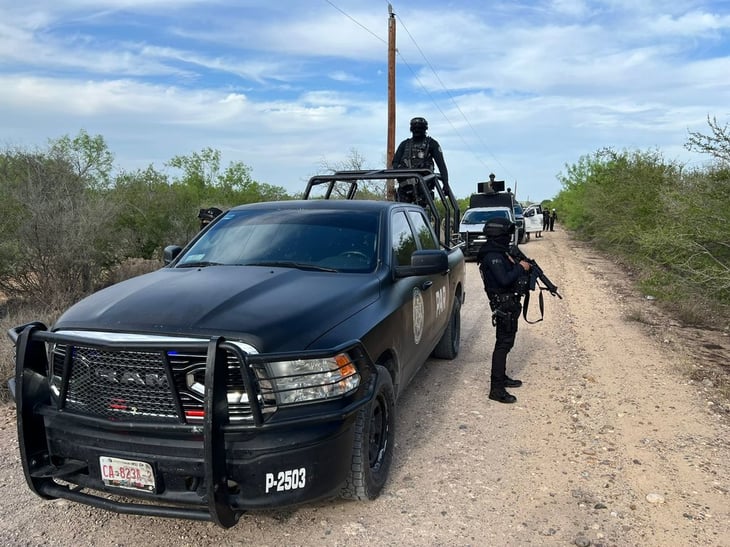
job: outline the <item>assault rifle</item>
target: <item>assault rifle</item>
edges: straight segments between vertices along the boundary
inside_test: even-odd
[[[528,272],[518,280],[518,285],[520,293],[524,295],[525,299],[523,307],[523,317],[527,323],[535,323],[541,321],[544,315],[544,304],[542,291],[547,290],[552,295],[562,299],[558,291],[558,287],[547,277],[542,269],[534,259],[529,258],[515,246],[511,250],[510,254],[518,261],[526,261],[532,266]],[[529,302],[530,292],[540,288],[539,299],[539,303],[541,314],[541,318],[535,321],[531,321],[527,320],[527,313]],[[541,281],[544,287],[537,282]]]

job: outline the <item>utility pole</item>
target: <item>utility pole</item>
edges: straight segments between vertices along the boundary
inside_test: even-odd
[[[395,82],[396,26],[395,18],[391,4],[389,2],[388,7],[389,14],[388,29],[388,118],[386,158],[387,164],[386,168],[390,168],[395,150],[395,92],[396,86]],[[387,200],[395,201],[395,181],[392,179],[388,179],[386,185]]]

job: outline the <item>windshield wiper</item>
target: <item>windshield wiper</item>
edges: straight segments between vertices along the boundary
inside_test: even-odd
[[[210,266],[219,266],[224,264],[216,262],[208,261],[198,261],[196,262],[191,262],[180,264],[176,267],[183,268],[205,267]]]
[[[294,268],[302,270],[312,271],[333,272],[339,271],[336,269],[324,267],[308,263],[303,263],[291,261],[262,261],[260,262],[254,262],[242,264],[240,265],[251,266],[264,266],[277,267]]]

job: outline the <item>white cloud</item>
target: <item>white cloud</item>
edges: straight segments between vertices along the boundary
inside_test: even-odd
[[[579,17],[585,15],[590,11],[587,3],[581,0],[553,0],[551,3],[551,8],[556,12],[574,17]]]
[[[699,11],[697,12],[688,12],[677,17],[667,14],[663,14],[655,19],[647,21],[647,30],[652,34],[664,36],[688,37],[704,34],[707,39],[707,33],[713,33],[730,30],[730,15],[723,15],[713,14]]]
[[[254,178],[296,191],[302,188],[302,179],[315,172],[323,157],[334,164],[355,148],[375,167],[384,161],[386,134],[386,68],[387,2],[380,5],[345,0],[335,3],[346,15],[324,2],[83,0],[11,2],[0,0],[0,87],[2,91],[0,140],[21,139],[34,144],[82,129],[104,135],[121,166],[143,166],[210,146],[224,151],[224,158],[252,165]],[[661,147],[681,156],[688,129],[704,130],[707,113],[723,118],[728,112],[730,56],[726,42],[730,21],[721,4],[700,0],[665,2],[550,0],[527,3],[424,2],[396,5],[398,45],[397,140],[407,136],[407,120],[415,114],[428,117],[433,135],[442,143],[456,194],[466,196],[490,169],[516,181],[534,199],[552,196],[559,188],[554,176],[566,164],[603,146]]]

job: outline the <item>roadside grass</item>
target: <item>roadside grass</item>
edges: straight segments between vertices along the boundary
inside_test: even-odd
[[[702,292],[701,287],[693,287],[680,277],[665,271],[649,270],[638,280],[638,286],[645,294],[653,296],[658,304],[678,321],[685,325],[713,329],[717,329],[728,325],[730,318],[730,306],[709,294]]]
[[[640,310],[636,309],[631,309],[624,316],[627,321],[631,321],[645,325],[653,325],[652,321]]]
[[[49,306],[33,305],[6,298],[0,293],[0,329],[4,339],[0,341],[0,403],[6,403],[12,400],[8,385],[8,380],[15,375],[15,349],[7,334],[10,329],[20,325],[34,321],[41,321],[49,326],[60,314],[61,310]]]
[[[730,336],[730,306],[712,293],[705,293],[698,287],[693,287],[679,276],[670,271],[647,268],[639,277],[636,284],[642,294],[653,295],[655,304],[665,315],[685,328],[721,333],[726,337]],[[695,356],[684,371],[687,377],[704,389],[710,390],[716,393],[727,409],[730,401],[730,365],[723,356],[729,352],[730,338],[723,344],[696,342]],[[655,322],[641,310],[633,310],[627,313],[626,318],[648,326],[655,326]]]
[[[691,370],[688,375],[691,380],[706,387],[717,390],[722,400],[726,401],[730,401],[730,375],[727,370],[724,371],[715,366],[699,366]]]
[[[24,302],[19,299],[8,298],[0,292],[0,332],[4,339],[0,341],[0,404],[11,401],[11,396],[8,386],[7,380],[15,375],[15,349],[7,334],[10,329],[34,321],[40,321],[50,327],[55,321],[72,302],[59,302],[52,305]],[[103,286],[107,286],[160,268],[162,264],[161,260],[128,259],[118,265],[107,273]]]

